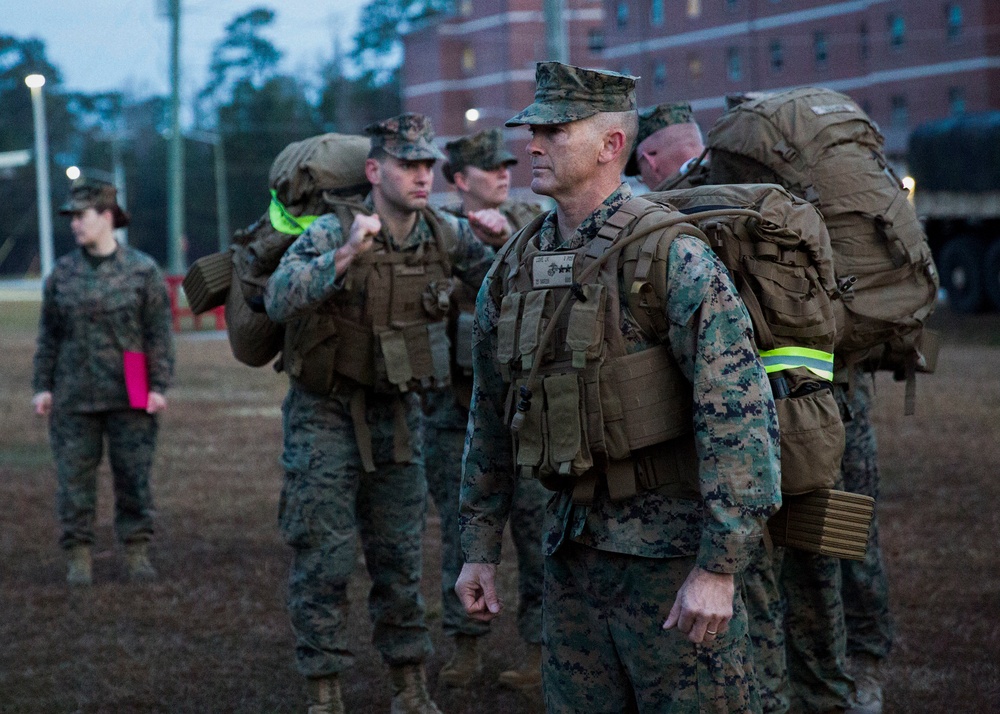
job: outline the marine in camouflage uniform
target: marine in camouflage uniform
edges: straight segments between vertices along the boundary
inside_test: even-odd
[[[642,491],[623,500],[611,500],[601,478],[591,505],[574,502],[572,489],[558,490],[548,504],[544,529],[545,581],[543,601],[544,691],[548,712],[695,711],[760,711],[745,612],[738,584],[730,576],[741,571],[760,542],[764,522],[779,506],[777,417],[764,372],[752,344],[750,321],[723,266],[700,239],[683,235],[671,242],[663,307],[668,326],[667,347],[693,390],[692,420],[697,458],[698,497],[675,497],[669,488]],[[473,349],[475,381],[463,476],[461,523],[466,565],[457,587],[471,614],[486,618],[498,613],[492,577],[500,557],[501,536],[515,486],[511,433],[504,419],[507,388],[497,361],[499,315],[504,275],[492,271],[478,296]],[[529,147],[541,165],[559,160],[550,126],[583,120],[602,112],[625,113],[634,110],[634,78],[551,63],[538,64],[535,103],[508,123],[529,124],[535,137]],[[571,250],[589,243],[631,196],[627,185],[618,185],[568,236],[560,230],[561,207],[547,215],[533,241],[544,251]],[[730,583],[732,619],[727,622],[716,610],[690,611],[688,595],[708,581]],[[640,352],[656,345],[623,307],[619,325],[629,354]],[[616,180],[623,161],[600,170],[600,186]],[[688,637],[660,626],[675,623]]]
[[[73,216],[72,228],[80,249],[61,257],[45,284],[33,378],[36,412],[50,415],[50,436],[58,474],[57,508],[61,527],[60,545],[70,553],[70,583],[89,584],[97,492],[97,473],[106,437],[115,493],[115,533],[125,546],[130,577],[154,577],[145,546],[153,536],[153,504],[149,482],[157,431],[156,411],[166,405],[163,396],[172,380],[174,360],[169,302],[163,276],[152,257],[115,241],[113,228],[127,226],[129,217],[118,206],[113,185],[87,178],[73,182],[69,199],[59,212]],[[149,408],[131,409],[125,382],[123,356],[126,350],[145,354],[148,370]]]
[[[639,130],[635,145],[624,170],[627,176],[640,176],[651,192],[694,187],[708,183],[708,159],[702,156],[705,146],[690,104],[686,102],[660,104],[639,112]]]
[[[482,668],[477,638],[489,632],[489,624],[468,617],[453,588],[464,563],[460,546],[458,515],[462,457],[471,391],[471,363],[461,358],[468,350],[461,350],[453,367],[453,390],[429,394],[425,400],[426,468],[428,487],[441,519],[442,599],[442,623],[445,636],[456,638],[456,654],[440,672],[438,680],[453,686],[466,686]],[[501,211],[509,226],[505,236],[497,239],[496,248],[542,210],[536,203],[508,201],[510,167],[518,161],[505,147],[501,130],[492,129],[446,143],[447,160],[441,169],[448,182],[459,185],[462,202],[443,209],[462,218],[470,210],[495,209]],[[511,514],[511,534],[517,551],[519,580],[518,629],[523,640],[533,646],[523,667],[500,672],[500,682],[521,689],[540,685],[540,660],[536,651],[541,641],[541,607],[543,564],[541,549],[541,519],[549,493],[534,479],[523,479],[518,482]],[[466,330],[475,302],[475,292],[456,284],[454,296],[457,310],[453,324],[457,340],[466,340],[471,347],[471,333]]]
[[[285,479],[279,506],[280,531],[294,552],[289,582],[288,607],[296,638],[297,669],[309,679],[317,712],[341,711],[338,675],[354,660],[347,637],[348,586],[356,561],[356,535],[360,537],[372,586],[368,599],[375,645],[392,671],[395,693],[392,711],[438,712],[425,691],[423,663],[432,650],[420,591],[422,534],[424,529],[427,497],[419,399],[411,392],[384,394],[340,378],[327,394],[313,393],[293,377],[283,407]],[[491,263],[492,253],[474,238],[466,220],[425,212],[433,161],[443,156],[435,146],[429,120],[420,115],[406,114],[367,126],[373,148],[365,168],[374,188],[364,202],[365,213],[381,215],[381,223],[358,214],[349,233],[334,213],[319,217],[289,248],[266,286],[265,303],[268,315],[293,333],[317,314],[337,310],[351,286],[355,256],[395,252],[412,261],[442,243],[454,275],[477,288]],[[392,235],[387,221],[393,214],[411,218],[413,228],[404,236]],[[373,472],[367,472],[359,432],[368,425]],[[434,235],[430,219],[448,224],[439,237]],[[361,289],[353,298],[367,304],[374,299]],[[345,352],[359,348],[345,341],[339,348]],[[372,240],[370,249],[358,248],[359,240]],[[345,253],[353,258],[349,263],[338,263]]]

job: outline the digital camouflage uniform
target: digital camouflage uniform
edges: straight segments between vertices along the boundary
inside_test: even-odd
[[[760,541],[764,521],[779,506],[777,421],[764,370],[756,356],[747,315],[723,266],[706,246],[695,238],[682,236],[671,243],[664,308],[670,352],[693,387],[693,428],[697,444],[700,499],[681,499],[653,489],[613,502],[600,483],[591,507],[573,503],[571,490],[558,491],[548,504],[544,529],[546,568],[543,607],[543,672],[546,706],[549,712],[694,711],[757,711],[760,707],[749,649],[746,615],[737,580],[733,619],[726,632],[710,643],[695,646],[676,630],[661,630],[683,580],[695,565],[712,572],[739,573]],[[497,328],[504,277],[491,272],[478,297],[473,351],[475,379],[463,482],[461,520],[463,548],[468,562],[499,563],[501,536],[515,486],[510,429],[504,419],[507,390],[497,363]],[[600,112],[634,109],[633,77],[581,70],[556,63],[540,63],[536,75],[536,103],[508,123],[546,124],[577,120]],[[558,236],[555,212],[548,214],[535,239],[542,250],[574,249],[589,241],[631,194],[623,184],[569,237]],[[653,346],[623,306],[620,324],[629,353]]]
[[[93,259],[81,248],[61,257],[45,284],[33,380],[34,393],[52,391],[53,401],[50,422],[50,439],[56,462],[58,480],[57,507],[61,528],[60,544],[65,548],[93,544],[98,469],[106,436],[115,494],[115,533],[122,543],[149,541],[153,532],[153,506],[149,482],[157,431],[157,417],[130,407],[124,377],[123,352],[136,351],[147,355],[149,390],[164,394],[172,379],[174,360],[169,302],[163,275],[151,257],[135,249],[121,245],[106,259]]]
[[[328,396],[310,393],[293,379],[283,406],[285,479],[279,506],[280,527],[286,542],[294,549],[287,603],[296,639],[297,668],[303,675],[315,678],[342,672],[354,659],[346,637],[347,587],[357,559],[356,537],[359,533],[372,586],[368,607],[374,625],[373,642],[388,665],[421,663],[432,649],[424,619],[424,604],[420,593],[421,549],[427,498],[419,400],[413,394],[384,395],[365,388],[365,419],[370,429],[375,473],[365,473],[351,413],[351,395],[358,387],[339,383]],[[335,301],[351,277],[350,268],[342,277],[335,274],[334,252],[349,239],[335,214],[319,217],[288,249],[266,287],[265,302],[268,315],[278,322],[295,324],[329,301]],[[420,160],[442,156],[430,142],[430,130],[420,115],[403,115],[368,128],[373,147],[380,147],[398,158]],[[455,275],[477,287],[490,264],[491,254],[475,239],[465,221],[441,215],[452,229],[445,233],[445,248]],[[416,254],[435,239],[422,212],[410,234],[401,242],[383,232],[375,239],[376,247],[393,245],[393,250]],[[397,464],[400,404],[410,435],[411,459]],[[369,212],[375,207],[370,195],[364,203]]]
[[[849,393],[839,386],[837,394],[848,417],[845,423],[846,440],[842,468],[845,490],[870,496],[876,500],[876,511],[873,515],[865,561],[841,560],[842,590],[846,628],[846,647],[849,656],[868,655],[877,660],[882,660],[889,656],[894,636],[894,625],[889,608],[888,578],[879,539],[877,508],[879,493],[879,475],[876,437],[872,417],[874,394],[874,376],[859,368],[853,372],[853,391]]]

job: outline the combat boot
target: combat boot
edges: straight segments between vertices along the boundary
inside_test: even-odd
[[[862,654],[851,657],[848,671],[855,680],[855,689],[851,706],[846,710],[846,714],[881,714],[883,700],[881,662],[878,658],[867,654]]]
[[[159,576],[150,561],[147,541],[127,543],[125,556],[128,578],[133,581],[149,581],[154,580]]]
[[[541,644],[528,644],[527,656],[522,667],[501,672],[498,676],[499,683],[507,687],[519,690],[525,690],[540,689],[542,684],[541,669]]]
[[[333,674],[328,676],[309,678],[309,707],[306,714],[345,714],[342,698],[339,675]]]
[[[66,580],[68,584],[76,586],[90,586],[92,583],[92,550],[90,545],[74,545],[67,551],[67,573]]]
[[[394,693],[391,704],[390,714],[441,714],[440,710],[431,699],[426,687],[426,677],[424,668],[422,664],[410,664],[391,667],[391,677]]]
[[[451,659],[441,670],[438,677],[438,681],[447,686],[462,688],[469,686],[477,675],[482,671],[482,661],[478,647],[479,637],[460,633],[455,636],[455,651]]]

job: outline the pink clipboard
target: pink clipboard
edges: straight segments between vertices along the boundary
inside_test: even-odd
[[[124,365],[124,376],[130,407],[137,409],[147,409],[149,388],[146,356],[143,352],[125,351],[123,355]]]

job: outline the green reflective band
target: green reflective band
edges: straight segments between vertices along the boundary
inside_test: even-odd
[[[319,217],[314,215],[297,217],[290,214],[277,197],[276,190],[271,189],[271,200],[269,208],[269,219],[275,230],[288,235],[300,235]]]
[[[796,347],[784,347],[765,351],[760,353],[765,369],[768,374],[786,369],[804,367],[820,378],[832,381],[834,357],[832,353],[828,353],[813,349]]]

